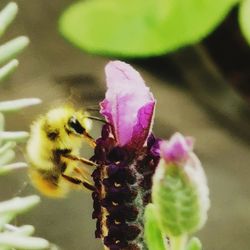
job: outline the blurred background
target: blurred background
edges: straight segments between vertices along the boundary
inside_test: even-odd
[[[58,21],[61,15],[74,1],[64,0],[32,0],[16,0],[20,10],[17,18],[5,37],[6,41],[18,35],[27,35],[31,41],[29,47],[19,58],[21,63],[14,75],[0,89],[0,100],[8,100],[29,97],[38,97],[44,101],[41,105],[27,109],[17,114],[7,116],[7,130],[29,130],[30,123],[38,116],[51,108],[66,102],[73,102],[77,107],[97,105],[104,98],[105,88],[104,66],[111,59],[118,58],[130,63],[140,72],[157,99],[157,105],[154,129],[155,136],[167,138],[176,131],[196,137],[196,151],[204,166],[210,188],[211,206],[208,216],[208,221],[204,228],[198,233],[205,249],[248,250],[250,243],[250,181],[250,155],[249,151],[250,127],[249,97],[250,69],[250,48],[242,34],[237,23],[238,7],[228,6],[228,13],[224,10],[219,28],[209,28],[209,34],[201,42],[197,43],[204,35],[168,48],[159,46],[155,51],[149,51],[150,45],[136,55],[137,48],[130,47],[131,50],[113,50],[103,48],[100,40],[96,48],[74,41],[74,36],[66,32],[67,21],[60,19],[61,35],[58,30]],[[98,250],[103,249],[101,242],[94,237],[95,223],[91,218],[92,210],[92,202],[89,192],[72,192],[68,198],[61,200],[53,200],[42,197],[42,203],[25,216],[21,217],[15,222],[33,224],[36,228],[36,234],[49,240],[65,250]],[[21,171],[0,178],[0,199],[4,200],[17,195],[23,196],[38,193],[31,185],[26,171]],[[86,144],[82,152],[83,157],[90,157],[92,153]],[[19,158],[25,157],[25,145],[19,145]],[[100,124],[96,123],[93,134],[96,139],[99,135]],[[9,1],[1,0],[0,9]],[[77,19],[79,26],[84,27],[80,19]],[[103,35],[102,29],[95,31]],[[78,46],[71,46],[70,41]],[[185,46],[194,42],[197,44]],[[132,35],[127,33],[128,38]]]

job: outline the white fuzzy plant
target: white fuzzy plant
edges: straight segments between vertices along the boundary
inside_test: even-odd
[[[46,240],[41,238],[31,236],[34,231],[34,227],[30,225],[25,225],[19,227],[9,224],[15,217],[27,211],[39,203],[40,199],[37,195],[34,195],[22,198],[16,197],[10,200],[0,202],[0,249],[4,250],[23,249],[27,250],[32,249],[51,249],[50,243]],[[20,168],[25,168],[27,165],[23,162],[12,163],[15,158],[14,148],[18,142],[26,140],[29,134],[23,131],[15,132],[10,132],[4,131],[4,113],[17,111],[28,106],[40,103],[40,100],[35,98],[23,99],[0,102],[0,176],[7,174]],[[24,36],[20,36],[0,46],[0,84],[15,70],[18,65],[18,60],[14,59],[18,53],[19,53],[29,44],[29,39]],[[18,11],[18,8],[16,4],[11,2],[0,12],[0,37],[3,35],[7,28],[14,19]]]

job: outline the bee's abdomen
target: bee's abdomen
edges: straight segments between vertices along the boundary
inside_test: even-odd
[[[40,171],[39,170],[30,168],[30,178],[34,186],[43,194],[47,196],[57,198],[64,197],[68,192],[68,188],[64,185],[60,175],[58,175],[52,172]]]

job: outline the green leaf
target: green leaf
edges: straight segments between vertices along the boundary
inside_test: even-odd
[[[0,64],[1,64],[13,58],[18,54],[29,44],[29,40],[28,38],[24,36],[20,36],[20,37],[14,39],[0,46]]]
[[[48,249],[49,247],[49,242],[46,240],[41,238],[35,237],[20,236],[15,234],[9,233],[3,233],[1,234],[0,235],[0,247],[8,247],[18,249],[33,250]]]
[[[18,64],[18,60],[15,59],[9,62],[9,63],[5,65],[1,68],[0,69],[0,82],[1,82],[7,78],[17,67],[19,63]]]
[[[4,114],[0,113],[0,131],[3,131],[4,129],[5,120],[3,115]]]
[[[192,237],[194,238],[190,238],[192,239],[188,242],[186,250],[202,250],[202,245],[199,239],[195,237]]]
[[[10,149],[13,149],[16,145],[16,143],[14,142],[8,142],[4,144],[4,145],[0,147],[0,158],[1,156],[2,155],[7,151]]]
[[[35,195],[31,195],[33,196],[23,197],[25,198],[16,197],[10,200],[2,202],[0,202],[0,214],[2,217],[2,214],[20,214],[27,211],[36,205],[40,202],[40,197]]]
[[[1,132],[0,130],[0,142],[1,140],[4,141],[12,141],[21,142],[26,141],[29,136],[29,133],[24,131],[12,132],[7,132],[3,131]]]
[[[35,230],[35,228],[31,225],[26,225],[19,227],[14,226],[9,224],[5,224],[4,227],[5,232],[12,232],[14,234],[18,235],[29,236],[33,234]]]
[[[2,166],[9,163],[10,162],[15,158],[15,153],[14,151],[10,149],[11,150],[6,151],[5,154],[0,156],[0,170]]]
[[[12,2],[11,1],[0,13],[0,36],[2,36],[5,31],[10,24],[14,19],[15,18],[18,11],[18,7],[16,3]]]
[[[3,227],[4,227],[6,223],[8,223],[14,218],[14,214],[1,214],[0,217],[0,231],[1,231]]]
[[[164,241],[163,236],[159,227],[158,222],[156,216],[156,212],[153,204],[148,204],[145,210],[145,240],[149,250],[168,250],[167,245]]]
[[[243,0],[241,4],[240,3],[239,14],[239,21],[241,30],[247,42],[250,44],[250,0]]]
[[[26,99],[21,99],[8,101],[0,102],[0,112],[18,111],[18,110],[34,105],[40,104],[41,102],[41,100],[37,98],[24,98]]]
[[[26,168],[27,166],[27,164],[23,162],[19,162],[15,163],[6,165],[0,166],[0,175],[3,175],[8,173],[14,170],[19,169]]]
[[[139,0],[93,0],[91,1],[80,1],[73,4],[63,13],[59,21],[59,28],[64,37],[75,45],[84,50],[92,53],[128,57],[141,57],[158,55],[175,50],[180,47],[195,43],[201,40],[216,28],[220,24],[231,9],[239,0],[170,0],[149,0],[145,1]]]

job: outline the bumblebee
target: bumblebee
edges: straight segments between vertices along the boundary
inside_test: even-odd
[[[65,197],[72,187],[82,186],[90,190],[94,189],[91,179],[89,170],[87,166],[95,166],[95,163],[79,156],[80,151],[83,141],[86,141],[91,147],[95,147],[95,140],[90,136],[89,131],[92,126],[92,120],[87,112],[80,111],[68,106],[51,109],[47,114],[37,119],[31,126],[31,130],[30,137],[27,143],[27,156],[30,164],[29,173],[33,185],[43,194],[52,197]]]

